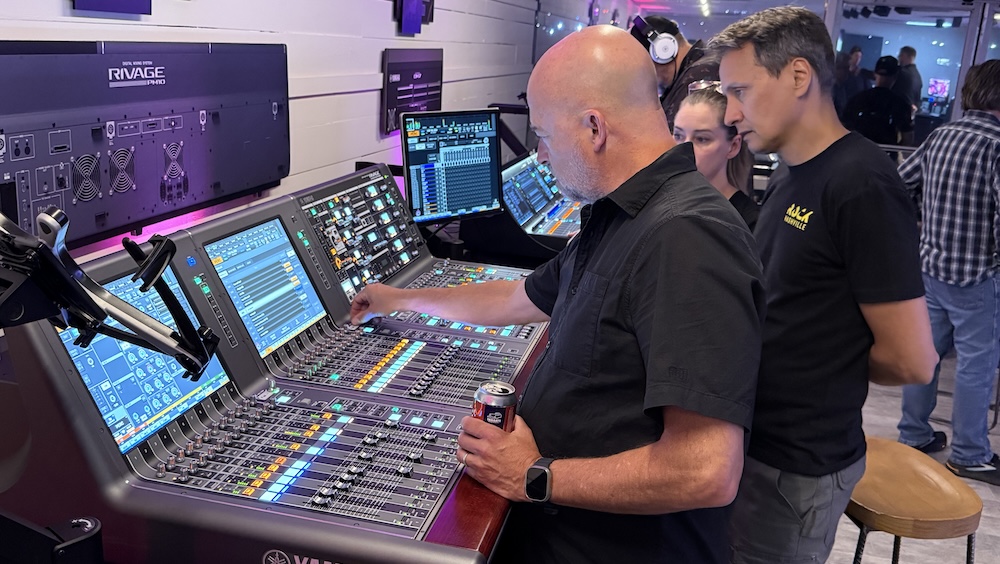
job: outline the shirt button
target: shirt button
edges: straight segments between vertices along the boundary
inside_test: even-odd
[[[576,295],[577,293],[577,286],[576,288],[575,286],[570,289],[570,293],[573,295]]]

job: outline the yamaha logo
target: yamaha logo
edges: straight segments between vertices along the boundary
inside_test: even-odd
[[[280,550],[274,549],[265,553],[262,559],[262,564],[340,564],[331,561],[307,556],[295,555],[291,558],[284,552]]]
[[[264,554],[262,560],[262,564],[291,564],[291,561],[285,553],[279,550],[271,550]]]

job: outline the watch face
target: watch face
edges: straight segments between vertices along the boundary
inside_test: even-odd
[[[527,470],[525,491],[528,498],[534,501],[547,501],[549,496],[549,477],[547,469],[538,467],[531,467]]]

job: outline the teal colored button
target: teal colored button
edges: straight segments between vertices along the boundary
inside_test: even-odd
[[[444,427],[444,421],[437,420],[433,422],[432,422],[431,426],[434,428],[439,429]]]
[[[421,417],[412,417],[409,422],[410,424],[417,425],[421,424],[423,422],[423,418]]]

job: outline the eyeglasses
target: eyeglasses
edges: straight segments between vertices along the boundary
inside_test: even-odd
[[[692,93],[699,90],[712,89],[719,94],[723,94],[721,87],[721,81],[704,80],[700,80],[690,83],[688,86],[688,94]]]

